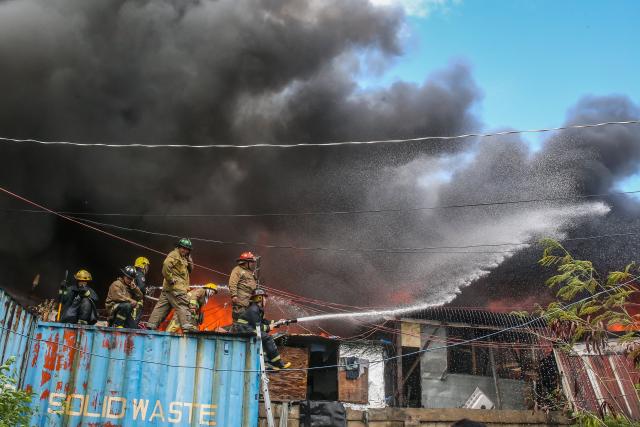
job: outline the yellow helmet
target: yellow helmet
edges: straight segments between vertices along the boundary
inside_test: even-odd
[[[218,288],[218,286],[214,283],[208,283],[202,286],[204,287],[202,288],[210,290],[217,292]]]
[[[150,261],[145,257],[137,257],[133,265],[138,268],[143,268],[146,266],[150,265]]]
[[[81,269],[74,276],[74,278],[78,281],[89,281],[93,280],[91,275],[87,270]]]

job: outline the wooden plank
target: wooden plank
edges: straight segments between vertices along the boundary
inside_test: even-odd
[[[493,377],[496,394],[496,398],[497,400],[496,405],[496,409],[502,409],[502,404],[501,391],[499,387],[499,383],[497,375],[497,371],[493,348],[489,348],[489,354],[492,371],[492,375]]]
[[[342,402],[352,403],[367,404],[368,402],[368,367],[365,367],[362,375],[358,379],[352,380],[346,378],[346,371],[344,368],[340,368],[338,372],[338,400]]]
[[[268,374],[270,395],[272,401],[280,401],[303,400],[307,398],[307,370],[285,371]],[[307,348],[300,348],[283,346],[279,348],[282,360],[292,362],[291,368],[308,368],[309,357]]]
[[[404,384],[402,356],[402,337],[399,333],[396,337],[396,348],[397,352],[396,365],[396,398],[397,406],[400,407],[404,406]]]
[[[420,324],[415,322],[402,321],[400,330],[402,338],[402,347],[412,347],[419,348],[421,344],[420,341],[421,335],[421,331]]]
[[[384,408],[382,409],[371,409],[367,410],[369,421],[367,425],[372,426],[403,426],[406,420],[419,421],[424,425],[428,423],[436,423],[440,425],[444,423],[448,425],[461,419],[466,418],[479,422],[496,425],[544,426],[559,425],[570,425],[572,421],[560,412],[552,412],[517,410],[480,410],[453,408],[432,409],[418,408]],[[350,427],[365,419],[364,411],[346,408],[347,418]],[[299,418],[299,405],[293,405],[290,411],[289,426],[297,426]],[[261,402],[260,407],[260,417],[263,418],[265,414],[264,408]],[[279,409],[276,404],[275,413],[279,416]]]

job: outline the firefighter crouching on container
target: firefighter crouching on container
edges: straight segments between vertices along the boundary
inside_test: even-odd
[[[85,270],[79,270],[74,276],[76,284],[69,286],[64,286],[61,290],[61,301],[62,305],[60,321],[64,323],[74,323],[85,325],[93,325],[98,321],[96,304],[99,300],[96,292],[87,285],[92,279],[91,274]]]
[[[203,309],[210,297],[218,293],[217,285],[213,283],[209,283],[199,288],[191,289],[187,294],[189,301],[189,309],[192,321],[196,325],[200,325],[203,323],[204,317]],[[177,332],[179,325],[174,314],[166,330],[168,332]]]
[[[164,278],[162,291],[158,301],[152,312],[147,326],[152,329],[157,329],[160,323],[165,319],[171,308],[175,309],[175,315],[183,332],[193,332],[198,330],[192,323],[189,308],[189,300],[187,294],[189,290],[190,274],[193,269],[193,261],[190,254],[192,249],[192,244],[189,239],[184,238],[179,240],[174,250],[169,253],[163,263],[162,272]]]
[[[277,347],[273,339],[268,333],[271,329],[280,325],[289,323],[285,320],[281,320],[277,322],[265,320],[264,313],[265,299],[267,295],[265,291],[261,289],[255,289],[250,298],[250,305],[239,317],[234,323],[230,332],[237,333],[255,333],[257,324],[261,326],[261,335],[263,348],[265,355],[265,361],[275,370],[285,369],[291,366],[291,362],[283,363],[277,349]]]
[[[243,312],[249,307],[251,295],[257,287],[257,282],[254,274],[257,258],[252,252],[243,252],[237,260],[237,265],[231,272],[229,280],[229,290],[232,300],[232,317],[235,322]]]
[[[110,285],[106,301],[106,307],[109,326],[113,326],[117,328],[129,328],[134,329],[138,327],[137,317],[143,306],[143,294],[135,283],[136,269],[131,266],[126,266],[121,270],[122,276],[119,277]]]

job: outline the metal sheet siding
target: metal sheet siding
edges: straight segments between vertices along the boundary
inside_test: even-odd
[[[35,330],[36,340],[30,345],[28,366],[23,384],[34,392],[32,426],[83,426],[92,427],[163,426],[167,425],[188,426],[214,425],[229,427],[241,426],[256,427],[258,418],[259,363],[255,339],[225,335],[200,335],[182,336],[146,331],[38,323]]]
[[[24,373],[26,357],[25,357],[30,337],[36,320],[34,316],[23,308],[4,291],[0,288],[0,361],[3,362],[15,355],[16,360],[12,367],[12,374],[20,379]]]
[[[640,402],[633,385],[640,379],[640,374],[626,356],[618,354],[568,354],[555,350],[556,360],[563,379],[563,388],[572,405],[580,409],[598,413],[605,402],[608,408],[625,415],[631,419],[640,420]]]

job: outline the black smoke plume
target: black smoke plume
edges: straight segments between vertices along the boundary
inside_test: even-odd
[[[384,306],[420,302],[445,303],[465,288],[457,303],[470,305],[485,304],[491,299],[539,294],[541,271],[535,264],[537,247],[502,246],[419,253],[376,253],[360,249],[472,245],[535,240],[544,236],[561,237],[635,227],[635,201],[624,197],[496,207],[353,215],[230,218],[216,217],[183,218],[173,214],[301,212],[425,206],[610,192],[619,180],[635,172],[640,154],[639,128],[618,126],[553,134],[535,154],[522,139],[511,138],[287,150],[88,149],[23,143],[1,145],[2,185],[52,208],[68,211],[133,213],[133,217],[90,217],[121,226],[233,242],[252,242],[248,245],[195,243],[195,262],[228,272],[238,253],[249,248],[264,255],[264,276],[270,286],[316,298],[364,306]],[[389,61],[401,53],[399,35],[405,20],[401,9],[373,6],[366,1],[141,1],[7,0],[0,2],[0,135],[12,137],[93,142],[211,144],[286,143],[381,139],[460,134],[481,129],[482,122],[475,112],[482,97],[467,63],[452,63],[420,84],[399,81],[385,88],[367,89],[357,83],[370,64]],[[43,274],[37,297],[53,295],[65,269],[89,268],[102,294],[120,267],[142,254],[152,258],[152,281],[158,283],[161,257],[48,215],[14,211],[28,206],[3,196],[0,246],[2,286],[25,294],[35,273]],[[639,118],[638,107],[622,96],[581,99],[568,113],[567,124]],[[632,241],[597,241],[579,246],[585,257],[598,256],[604,263],[630,260]],[[107,229],[135,241],[168,252],[173,238]],[[225,278],[200,269],[194,279],[224,282]],[[266,249],[265,244],[321,248],[313,250]]]

